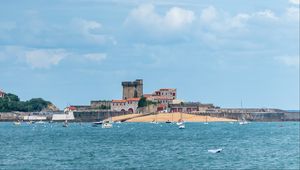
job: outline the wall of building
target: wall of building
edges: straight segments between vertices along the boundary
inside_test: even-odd
[[[125,115],[131,113],[125,112],[121,112],[106,110],[100,110],[98,111],[74,111],[74,115],[75,119],[74,121],[79,122],[92,122],[101,121],[107,119],[111,117]]]
[[[112,101],[110,100],[100,100],[96,101],[91,101],[91,105],[90,103],[92,109],[101,108],[101,106],[104,106],[108,108],[108,107],[112,107],[111,106]]]
[[[138,102],[138,97],[137,100],[113,100],[111,104],[111,110],[114,111],[131,112],[135,113],[137,112]]]

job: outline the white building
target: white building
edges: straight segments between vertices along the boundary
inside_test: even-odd
[[[73,111],[77,110],[76,109],[75,107],[71,106],[72,107],[68,107],[65,109],[63,114],[53,114],[52,117],[52,121],[61,121],[68,120],[72,120],[76,119],[74,117]]]
[[[136,113],[136,111],[138,107],[138,103],[140,99],[141,98],[128,98],[130,99],[122,100],[112,100],[111,106],[111,110],[114,111],[121,111],[125,112]]]
[[[47,117],[46,116],[36,115],[27,115],[29,116],[24,116],[23,119],[25,121],[42,121],[47,120]]]
[[[4,97],[6,93],[0,90],[0,98],[3,98]]]

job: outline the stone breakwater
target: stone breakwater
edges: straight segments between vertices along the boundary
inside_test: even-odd
[[[208,112],[206,113],[195,113],[193,114],[202,115],[206,115],[214,117],[219,117],[233,119],[239,120],[244,119],[250,121],[272,122],[279,121],[300,121],[300,113],[298,112],[251,112],[247,113],[243,112]]]

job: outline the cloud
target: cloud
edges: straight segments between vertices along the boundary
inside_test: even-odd
[[[300,4],[300,0],[289,0],[289,2],[293,4],[298,5]]]
[[[129,26],[130,25],[134,25],[142,28],[148,31],[164,32],[173,31],[177,31],[181,30],[185,28],[192,23],[195,19],[195,15],[193,11],[177,7],[173,7],[166,11],[165,15],[159,15],[155,10],[155,6],[151,4],[144,4],[132,10],[129,15],[126,19],[125,21],[125,25]]]
[[[37,50],[33,50],[25,52],[25,57],[26,63],[32,67],[33,68],[49,68],[52,66],[58,65],[62,59],[64,59],[68,54],[65,50],[59,49],[54,49],[49,50],[41,49],[35,49]]]
[[[85,39],[91,42],[99,44],[103,44],[107,42],[111,42],[114,44],[116,44],[117,43],[113,36],[108,35],[103,33],[104,32],[102,24],[96,21],[87,20],[83,19],[73,19],[72,22],[73,27],[82,35],[83,35]]]
[[[294,67],[299,68],[300,63],[299,58],[300,56],[281,56],[279,57],[275,57],[275,60],[286,66],[290,67]]]
[[[218,14],[217,10],[212,6],[210,6],[202,10],[200,18],[203,22],[210,22],[216,19]]]
[[[193,22],[195,18],[194,13],[193,11],[187,10],[181,8],[175,7],[173,7],[167,12],[163,20],[164,24],[170,28],[177,29],[179,29],[187,25],[192,23]]]
[[[278,18],[274,13],[274,12],[268,9],[265,9],[267,10],[257,12],[251,15],[254,17],[264,18],[271,19],[278,19]]]
[[[299,8],[295,7],[290,7],[286,9],[286,14],[288,19],[297,21],[298,23],[299,21],[299,17],[300,13]]]
[[[89,60],[97,62],[101,62],[107,58],[107,55],[104,53],[88,53],[90,54],[85,54],[84,57]]]

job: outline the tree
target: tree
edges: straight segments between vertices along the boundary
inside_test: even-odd
[[[147,106],[147,101],[145,97],[143,96],[142,96],[139,101],[138,104],[138,108],[144,107]]]
[[[2,98],[0,98],[0,112],[20,111],[30,112],[35,111],[40,111],[46,108],[50,105],[51,105],[51,102],[43,100],[42,98],[34,98],[28,101],[20,101],[19,97],[16,95],[8,93]]]

